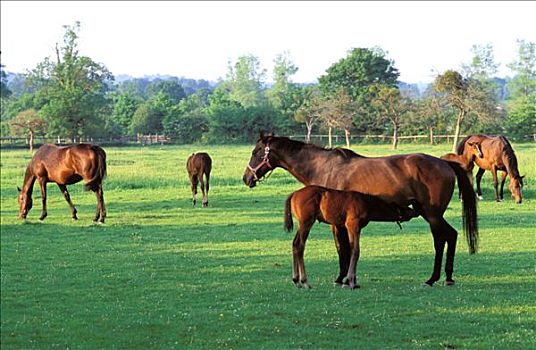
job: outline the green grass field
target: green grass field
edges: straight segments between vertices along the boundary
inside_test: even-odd
[[[401,231],[395,223],[371,223],[363,232],[358,272],[362,288],[354,291],[333,286],[338,269],[337,255],[328,225],[315,224],[306,248],[305,261],[312,290],[295,289],[291,281],[291,244],[293,236],[283,230],[283,204],[288,194],[302,186],[284,170],[278,168],[269,179],[250,190],[240,180],[253,146],[187,146],[106,148],[109,172],[103,186],[108,215],[105,225],[92,224],[96,203],[94,193],[84,191],[82,184],[70,186],[71,196],[78,210],[79,220],[74,222],[56,185],[48,184],[48,216],[43,223],[38,220],[41,208],[38,185],[34,194],[34,207],[25,222],[18,219],[17,186],[21,186],[25,168],[32,155],[23,150],[1,150],[1,349],[182,349],[186,348],[269,349],[536,349],[536,145],[513,143],[525,181],[524,203],[516,206],[506,188],[504,203],[494,203],[490,172],[484,175],[483,187],[485,199],[479,202],[480,252],[469,256],[461,225],[461,208],[455,194],[445,217],[459,232],[453,287],[420,287],[432,272],[433,245],[428,226],[421,217],[404,224]],[[208,151],[214,159],[209,208],[193,208],[185,164],[192,151]],[[401,144],[397,153],[424,152],[438,156],[450,151],[450,146]],[[364,155],[392,155],[389,145],[358,145],[351,148]]]

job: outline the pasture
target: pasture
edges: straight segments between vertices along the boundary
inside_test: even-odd
[[[485,173],[482,184],[484,200],[479,202],[480,251],[469,256],[461,225],[461,209],[456,190],[445,217],[459,232],[454,271],[455,287],[443,287],[444,274],[434,288],[420,286],[431,274],[434,246],[428,225],[421,217],[402,224],[402,230],[394,223],[371,223],[363,230],[358,271],[361,288],[353,291],[333,286],[339,264],[331,233],[327,224],[315,224],[305,249],[305,263],[312,290],[296,289],[291,280],[292,257],[291,244],[294,235],[283,231],[284,201],[289,193],[303,187],[285,171],[277,168],[268,179],[251,190],[242,183],[242,176],[254,145],[230,146],[105,147],[109,174],[103,185],[107,214],[106,224],[92,224],[96,202],[94,193],[84,191],[81,183],[68,187],[80,220],[72,221],[68,206],[56,185],[48,184],[48,216],[42,223],[38,219],[41,208],[39,187],[34,188],[34,206],[26,221],[18,220],[17,187],[22,185],[24,170],[32,155],[26,150],[1,150],[1,349],[182,349],[186,348],[277,349],[536,349],[536,148],[534,143],[513,144],[522,174],[526,175],[523,205],[516,205],[505,188],[505,202],[494,202],[490,173]],[[192,207],[186,160],[193,151],[207,151],[213,159],[208,208]],[[396,153],[423,152],[438,156],[450,151],[450,145],[401,145]],[[352,150],[367,156],[393,154],[388,145],[353,145]]]

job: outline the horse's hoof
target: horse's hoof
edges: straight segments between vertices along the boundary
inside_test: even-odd
[[[445,286],[453,286],[455,285],[455,281],[453,280],[445,280],[444,285]]]
[[[47,216],[48,215],[44,215],[40,216],[39,220],[43,221]]]
[[[203,203],[203,207],[208,207],[208,201],[207,203]]]
[[[421,287],[425,288],[429,288],[433,287],[433,283],[430,284],[429,282],[425,282],[423,283],[422,283]]]
[[[307,283],[302,283],[302,287],[305,289],[312,289],[310,285]]]
[[[476,197],[480,200],[483,200],[485,198],[483,196],[479,195]]]

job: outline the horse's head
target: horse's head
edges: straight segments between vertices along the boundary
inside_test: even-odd
[[[484,156],[481,147],[480,142],[476,141],[472,142],[470,142],[468,140],[467,145],[469,149],[469,153],[474,155],[475,156],[480,158],[484,158]]]
[[[20,188],[17,188],[19,192],[18,200],[19,204],[19,218],[24,219],[26,219],[28,213],[31,209],[33,204],[32,197],[27,192],[23,192]]]
[[[252,189],[256,184],[264,175],[274,168],[270,160],[273,159],[271,154],[270,141],[274,134],[266,134],[261,133],[260,137],[257,142],[252,152],[252,155],[246,168],[243,177],[244,183]]]
[[[510,178],[509,184],[508,186],[513,198],[517,204],[521,204],[522,202],[522,198],[523,180],[524,176],[513,176],[511,177]]]

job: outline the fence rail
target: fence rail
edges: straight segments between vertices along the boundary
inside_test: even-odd
[[[82,137],[74,139],[55,137],[56,138],[37,136],[34,140],[34,146],[37,147],[45,143],[66,144],[87,142],[105,145],[148,145],[157,144],[161,145],[174,143],[173,139],[165,135],[155,134],[143,135],[139,134],[135,136],[126,136],[115,138],[86,138]],[[385,143],[392,142],[393,135],[382,135],[350,134],[350,143],[376,142]],[[29,147],[29,137],[6,136],[0,138],[0,147],[4,148]],[[430,142],[430,135],[403,135],[398,137],[399,141]],[[329,135],[325,134],[311,134],[309,142],[324,145],[328,142]],[[448,143],[453,141],[455,135],[448,135],[433,135],[433,143],[444,142]],[[331,138],[335,144],[345,143],[345,135],[334,134]],[[304,141],[306,140],[306,135],[290,135],[289,138]],[[536,142],[536,134],[526,135],[523,139],[526,141],[532,141]],[[460,139],[467,135],[459,135]]]

